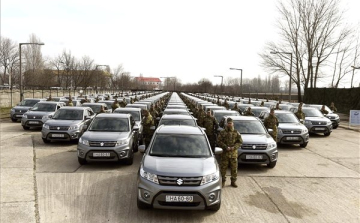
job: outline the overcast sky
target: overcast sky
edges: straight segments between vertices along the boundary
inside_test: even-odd
[[[278,38],[275,23],[278,13],[276,8],[277,0],[224,0],[220,1],[204,0],[111,0],[1,0],[1,35],[9,38],[19,43],[28,41],[30,34],[34,33],[45,44],[42,48],[43,57],[54,57],[60,54],[64,49],[70,50],[75,57],[80,58],[86,55],[93,59],[96,64],[106,64],[113,68],[120,64],[133,76],[155,77],[176,76],[184,83],[194,83],[205,77],[217,84],[222,80],[213,75],[221,75],[225,77],[239,77],[241,72],[228,70],[232,67],[243,69],[243,78],[264,77],[269,73],[260,66],[261,61],[258,53],[262,52],[265,42],[274,41]],[[360,17],[360,0],[342,0],[344,9],[348,9],[345,19],[350,23],[359,25]],[[355,83],[359,83],[360,74],[358,70]]]

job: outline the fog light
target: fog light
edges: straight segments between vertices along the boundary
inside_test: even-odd
[[[84,156],[84,152],[82,151],[80,151],[80,155],[83,156]]]
[[[214,201],[216,197],[215,193],[211,193],[209,196],[209,201]]]
[[[150,194],[148,192],[144,192],[143,196],[145,199],[149,199],[150,198]]]
[[[273,153],[271,157],[272,160],[275,160],[276,158],[276,153]]]
[[[121,151],[120,153],[119,151],[119,156],[122,157],[126,156],[126,151]]]

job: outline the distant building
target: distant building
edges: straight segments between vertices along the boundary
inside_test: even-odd
[[[135,77],[135,80],[141,88],[149,89],[154,90],[163,88],[161,86],[162,81],[158,78],[148,77]]]

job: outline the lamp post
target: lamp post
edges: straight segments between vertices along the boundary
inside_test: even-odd
[[[223,93],[223,88],[222,90],[223,86],[222,88],[223,84],[223,76],[221,75],[216,75],[213,77],[221,77],[221,93]]]
[[[97,68],[101,66],[104,66],[109,67],[109,65],[96,65],[95,68],[95,73],[96,75]],[[96,80],[97,78],[96,85],[96,94],[98,94],[98,75],[97,77]]]
[[[241,71],[240,82],[240,97],[242,97],[242,69],[236,68],[230,68],[230,70],[240,70]]]
[[[174,79],[177,77],[159,77],[162,78],[167,78]],[[175,91],[175,80],[174,81],[174,93]]]
[[[353,80],[355,69],[360,69],[360,65],[359,67],[351,66],[353,68],[353,72],[351,82],[351,89],[353,86]]]
[[[43,43],[19,43],[19,58],[20,66],[19,64],[20,76],[20,101],[24,100],[23,99],[23,83],[21,82],[23,82],[22,78],[23,80],[22,73],[22,63],[21,59],[22,61],[21,46],[24,45],[46,45]]]
[[[290,52],[284,52],[272,51],[269,53],[274,54],[286,54],[290,55],[290,71],[289,78],[290,76],[289,81],[289,102],[291,102],[291,88],[292,72],[292,53]]]

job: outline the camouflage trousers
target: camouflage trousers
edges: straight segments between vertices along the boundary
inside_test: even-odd
[[[220,169],[222,177],[222,180],[223,182],[226,181],[226,172],[228,168],[228,167],[230,163],[231,174],[231,178],[230,178],[232,182],[235,182],[237,179],[238,162],[237,158],[229,158],[226,156],[222,156],[221,159],[220,165]]]
[[[277,131],[275,132],[274,130],[272,134],[270,134],[274,140],[276,143],[277,141]]]
[[[216,137],[213,133],[213,135],[207,135],[207,137],[211,146],[212,151],[214,152],[215,151],[215,147]]]
[[[151,134],[144,134],[143,137],[144,142],[145,146],[146,149],[149,145],[152,137],[152,135]]]

